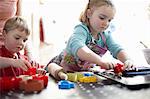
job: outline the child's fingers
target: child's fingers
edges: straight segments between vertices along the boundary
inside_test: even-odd
[[[94,67],[89,69],[89,71],[94,72],[99,72],[100,71],[100,67],[98,66],[94,66]]]
[[[27,66],[25,67],[30,68],[32,67],[30,63],[28,61],[24,60],[24,61],[25,66],[23,67]]]
[[[39,64],[36,62],[35,61],[31,61],[31,63],[32,67],[39,68]]]
[[[25,71],[29,70],[28,69],[28,68],[25,64],[21,64],[20,67],[22,69]]]
[[[25,71],[29,70],[28,69],[25,64],[24,66],[23,64],[23,66],[19,67]]]
[[[109,69],[113,69],[115,65],[115,64],[111,62],[107,63],[109,64]]]
[[[37,72],[38,74],[42,75],[46,75],[46,70],[42,69],[38,69]]]

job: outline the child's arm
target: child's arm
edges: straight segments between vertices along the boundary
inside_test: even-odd
[[[15,59],[3,57],[0,56],[0,68],[4,68],[9,66],[18,67],[19,67],[26,71],[27,69],[31,67],[31,65],[28,61],[20,59]]]
[[[17,16],[21,16],[22,12],[21,9],[22,11],[21,4],[22,4],[22,0],[18,0],[17,4],[16,5],[17,9],[16,14]]]
[[[134,68],[134,66],[133,61],[132,61],[124,50],[121,50],[117,55],[117,59],[121,60],[120,61],[124,63],[124,67],[127,68]]]
[[[104,67],[102,68],[111,69],[115,66],[114,65],[112,62],[106,62],[103,60],[102,59],[102,58],[91,50],[86,46],[83,47],[78,49],[80,50],[77,51],[77,53],[78,57],[83,60],[85,60],[89,62],[94,63],[98,65]]]

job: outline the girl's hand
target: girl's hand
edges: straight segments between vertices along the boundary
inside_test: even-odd
[[[136,66],[135,68],[134,64],[132,60],[126,60],[124,63],[124,69],[129,70],[136,70]]]
[[[32,67],[30,63],[31,62],[25,61],[27,60],[17,59],[12,59],[11,64],[11,66],[16,67],[18,67],[24,70],[25,71],[29,70],[27,69],[30,68]]]
[[[101,67],[105,69],[114,69],[115,65],[115,63],[111,62],[102,62],[102,63]]]

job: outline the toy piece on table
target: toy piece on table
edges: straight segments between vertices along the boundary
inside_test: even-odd
[[[27,75],[21,75],[17,77],[0,77],[0,92],[7,92],[13,90],[13,91],[18,90],[20,89],[26,91],[24,92],[29,92],[40,91],[40,90],[45,88],[47,86],[48,82],[48,76],[44,75],[37,75],[36,73],[36,69],[34,68],[30,68],[29,70],[24,73]],[[36,87],[37,84],[40,87]],[[31,86],[31,89],[29,89],[29,86]],[[42,83],[42,84],[40,83],[41,81]],[[45,87],[42,87],[43,86]]]
[[[97,82],[97,77],[95,76],[90,72],[77,72],[73,73],[67,73],[68,79],[67,80],[75,82],[79,82],[88,83],[93,82]]]
[[[125,71],[123,69],[123,65],[118,63],[117,63],[115,67],[114,68],[114,73],[118,75],[119,76],[121,76],[123,71]]]
[[[13,90],[18,90],[19,88],[19,84],[22,79],[21,78],[11,77],[0,77],[0,92],[7,92]]]
[[[20,90],[22,90],[26,92],[24,93],[38,92],[45,88],[46,86],[47,88],[48,80],[48,76],[44,75],[34,75],[30,76],[26,75],[21,75],[20,78],[21,76],[23,80],[20,82]],[[29,87],[30,85],[31,89]],[[37,86],[38,84],[38,88]]]
[[[38,74],[45,75],[46,74],[46,70],[45,70],[42,68],[30,68],[26,71],[24,71],[24,75],[34,75],[38,73]]]
[[[44,75],[33,75],[33,77],[32,75],[33,79],[38,80],[42,80],[44,83],[44,87],[47,87],[48,81],[48,76]]]
[[[22,90],[26,92],[26,93],[39,92],[43,89],[44,89],[44,82],[42,80],[30,79],[29,80],[23,81],[20,82],[20,90]]]
[[[74,72],[76,73],[67,73],[68,79],[67,80],[74,82],[78,82],[80,78],[82,78],[84,76],[83,73],[79,72]]]
[[[36,68],[30,68],[26,71],[24,71],[24,75],[35,75],[36,73]]]
[[[66,80],[62,80],[58,82],[58,85],[59,89],[70,89],[75,87],[75,84],[72,82]]]
[[[88,77],[89,76],[93,76],[93,74],[91,73],[83,73],[83,75]]]
[[[78,80],[80,81],[78,82],[88,83],[92,83],[97,82],[97,77],[90,73],[84,73],[84,76]]]

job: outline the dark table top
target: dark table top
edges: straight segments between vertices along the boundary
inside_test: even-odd
[[[53,79],[52,77],[49,77],[48,85],[45,89],[38,93],[24,94],[26,93],[18,92],[11,92],[3,94],[0,95],[0,99],[150,99],[150,88],[143,88],[136,90],[131,90],[125,87],[123,87],[119,84],[114,83],[109,80],[104,79],[96,83],[78,83],[80,82],[75,83],[75,88],[71,89],[59,89],[58,86],[58,82]]]

